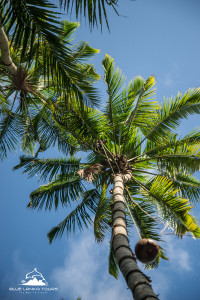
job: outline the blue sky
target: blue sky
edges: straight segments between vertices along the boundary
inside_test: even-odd
[[[66,216],[67,212],[59,208],[57,212],[33,211],[26,209],[30,192],[39,186],[37,177],[29,179],[19,171],[12,172],[12,167],[18,163],[18,159],[21,152],[19,151],[11,155],[0,166],[0,180],[1,184],[0,199],[0,248],[1,252],[0,261],[0,299],[6,300],[31,299],[41,300],[45,299],[56,300],[75,300],[79,295],[84,300],[108,300],[131,299],[131,295],[122,277],[117,281],[107,273],[107,260],[109,248],[109,241],[105,240],[104,244],[100,245],[95,244],[92,229],[76,234],[69,239],[64,236],[61,240],[56,240],[50,247],[46,235],[49,230]],[[107,31],[105,25],[102,33],[98,30],[89,30],[83,19],[75,37],[76,41],[86,40],[94,47],[101,50],[92,61],[95,65],[98,72],[103,76],[103,70],[101,62],[107,52],[112,56],[129,81],[136,75],[140,75],[145,78],[153,74],[157,81],[157,98],[162,102],[163,96],[168,97],[175,96],[178,91],[183,92],[190,88],[200,86],[200,63],[199,59],[200,47],[200,4],[198,0],[138,0],[134,1],[126,0],[119,0],[119,17],[110,11],[108,16],[110,23],[111,33]],[[199,262],[200,241],[188,237],[178,240],[172,235],[166,237],[165,247],[168,252],[169,262],[162,262],[159,269],[147,272],[152,279],[155,291],[160,294],[160,300],[200,299],[199,284],[200,260]],[[41,272],[50,285],[59,288],[59,293],[52,292],[38,295],[26,295],[8,291],[9,287],[15,287],[24,279],[26,274],[35,268]],[[182,123],[178,133],[182,135],[200,124],[200,116],[194,116]],[[103,80],[97,85],[101,89],[102,103],[106,98],[106,90]],[[46,153],[45,157],[60,156],[54,149]],[[139,238],[134,231],[131,243],[132,249]],[[196,217],[200,217],[200,210],[195,208]]]

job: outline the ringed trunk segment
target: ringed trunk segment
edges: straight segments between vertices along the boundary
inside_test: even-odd
[[[3,63],[8,69],[13,76],[17,76],[18,74],[18,70],[16,65],[14,64],[10,55],[9,44],[8,39],[3,28],[0,24],[0,45],[1,55],[1,59]]]
[[[112,225],[113,229],[112,238],[112,243],[113,251],[118,263],[120,269],[126,281],[128,286],[132,292],[133,298],[136,300],[154,300],[158,298],[152,289],[149,278],[144,275],[137,265],[135,257],[130,248],[129,243],[126,227],[125,208],[125,201],[123,193],[124,191],[124,183],[130,180],[132,175],[131,171],[127,171],[127,173],[123,174],[119,173],[114,176],[113,201],[113,214]]]

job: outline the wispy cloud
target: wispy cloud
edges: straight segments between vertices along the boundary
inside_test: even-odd
[[[108,246],[107,248],[103,245],[99,245],[95,244],[93,235],[87,231],[87,235],[83,235],[80,240],[69,242],[70,246],[67,251],[65,261],[62,267],[55,269],[53,273],[52,278],[58,287],[64,299],[76,299],[79,295],[82,300],[100,300],[104,299],[111,300],[115,299],[118,300],[126,300],[130,299],[130,292],[127,288],[124,279],[118,280],[118,281],[108,274],[107,268],[108,262]]]
[[[170,261],[162,261],[159,267],[155,270],[145,271],[146,274],[151,277],[152,281],[152,285],[155,292],[159,294],[162,300],[167,300],[171,297],[169,297],[171,289],[174,287],[174,278],[179,278],[184,271],[186,279],[188,275],[187,273],[190,272],[189,276],[191,276],[191,272],[194,271],[193,268],[192,259],[187,250],[186,241],[182,240],[178,240],[174,237],[166,236],[165,241],[162,245],[166,251],[167,256]]]
[[[83,300],[100,300],[104,299],[111,300],[127,300],[131,298],[131,294],[127,287],[124,279],[123,279],[121,275],[118,281],[108,274],[107,265],[108,267],[108,243],[106,240],[105,244],[97,245],[94,241],[93,233],[88,231],[82,235],[80,239],[72,239],[67,241],[68,249],[67,247],[65,260],[62,266],[54,270],[52,274],[52,280],[59,289],[63,298],[66,299],[77,299],[78,295]],[[164,246],[167,251],[169,262],[163,263],[161,265],[157,270],[147,271],[143,271],[152,278],[152,285],[156,293],[159,293],[162,300],[168,300],[170,290],[173,285],[171,275],[176,275],[183,271],[187,273],[192,271],[191,258],[187,250],[181,247],[181,241],[184,245],[184,242],[167,236],[167,241]]]
[[[154,270],[153,270],[149,272],[149,274],[151,277],[152,281],[152,285],[154,292],[160,296],[159,298],[163,300],[169,300],[169,293],[171,285],[170,284],[170,280],[167,273],[159,270],[160,269]]]
[[[166,240],[166,248],[168,255],[170,268],[172,268],[176,270],[176,272],[185,271],[192,271],[193,267],[192,266],[191,257],[190,257],[188,252],[184,249],[183,249],[185,244],[184,241],[178,241],[178,240],[174,238],[168,237]]]
[[[180,82],[179,71],[179,65],[176,63],[172,63],[174,64],[170,64],[168,71],[166,70],[167,71],[164,76],[163,79],[163,83],[165,87],[170,88],[175,86],[176,85],[177,85],[177,81]],[[175,82],[176,84],[174,84]]]
[[[167,74],[166,75],[164,79],[164,85],[168,87],[171,87],[173,85],[173,81],[172,77],[169,73]]]

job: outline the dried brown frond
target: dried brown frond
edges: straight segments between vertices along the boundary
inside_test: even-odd
[[[94,180],[94,176],[99,174],[100,172],[106,167],[101,164],[97,163],[89,167],[79,170],[78,173],[82,178],[89,182],[92,182]]]

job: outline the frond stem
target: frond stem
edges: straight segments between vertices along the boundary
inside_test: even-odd
[[[108,154],[112,154],[110,155],[112,156],[117,167],[119,172],[120,172],[120,170],[118,165],[113,154],[111,153],[113,152],[110,152],[107,148],[108,147],[105,147],[102,141],[101,140],[101,144],[105,153],[106,156],[109,164],[112,170],[112,171],[114,175],[114,171],[111,164],[109,159],[106,153],[105,148],[107,149],[106,150],[110,153]]]
[[[128,136],[133,119],[134,121],[134,116],[137,111],[139,104],[140,97],[141,97],[144,90],[144,83],[141,89],[140,94],[139,94],[136,106],[134,108],[134,114],[132,119],[129,125],[127,134],[126,135],[124,145],[122,154],[124,155],[125,151],[125,147],[128,139]],[[129,154],[127,157],[128,159]],[[137,146],[136,149],[138,148]],[[134,154],[134,149],[133,152]]]
[[[125,186],[125,190],[127,191],[129,198],[134,204],[138,206],[141,211],[142,211],[152,219],[157,222],[163,225],[165,225],[165,223],[158,220],[153,217],[144,210],[137,202],[133,200],[129,191]]]
[[[141,240],[142,238],[139,231],[138,227],[134,219],[129,207],[127,202],[124,196],[125,203],[130,215],[133,222],[136,228],[138,234],[140,238]]]
[[[155,175],[156,176],[160,174],[157,174],[149,172],[143,170],[132,168],[130,169],[137,172],[145,173],[146,174]]]

